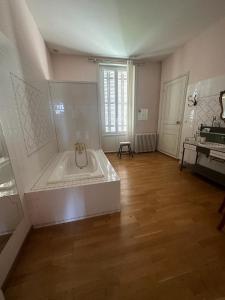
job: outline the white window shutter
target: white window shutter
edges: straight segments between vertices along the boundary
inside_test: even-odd
[[[127,72],[126,67],[119,68],[107,67],[103,67],[102,73],[103,99],[102,103],[103,107],[104,116],[103,120],[104,124],[104,128],[105,134],[122,134],[127,132],[127,118],[128,120],[127,112],[128,108],[127,101]]]

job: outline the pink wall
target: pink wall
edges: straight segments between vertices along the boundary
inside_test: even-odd
[[[44,41],[31,14],[26,4],[25,0],[16,1],[12,0],[8,1],[4,0],[0,2],[0,31],[10,40],[17,44],[18,49],[20,53],[19,55],[22,62],[23,67],[25,67],[27,72],[31,71],[29,72],[32,78],[38,74],[40,78],[50,78],[52,74],[50,55],[48,50],[45,45]]]
[[[15,35],[24,73],[28,76],[34,80],[38,80],[49,79],[52,74],[51,66],[50,57],[48,50],[35,22],[26,4],[25,0],[15,1],[11,0],[10,4],[11,8],[11,14],[13,21],[13,25]]]
[[[137,100],[137,108],[148,108],[150,113],[149,120],[145,121],[140,121],[136,120],[136,128],[138,133],[148,132],[152,132],[157,130],[159,100],[160,84],[161,64],[156,62],[150,63],[136,67],[137,73],[136,71],[137,88],[136,92]],[[51,54],[53,64],[54,80],[71,81],[91,81],[98,82],[98,65],[92,62],[89,62],[87,57],[81,56],[69,55],[55,54]]]
[[[175,78],[185,73],[190,72],[189,83],[194,83],[204,79],[210,78],[218,76],[225,74],[225,38],[224,40],[225,32],[225,18],[220,20],[201,34],[187,43],[182,47],[181,47],[173,54],[163,61],[162,66],[162,81],[164,82]]]
[[[147,63],[136,67],[136,114],[139,108],[147,108],[149,111],[149,117],[147,121],[138,121],[136,117],[136,132],[139,133],[157,132],[158,119],[159,101],[160,90],[161,68],[161,63]]]
[[[54,74],[54,80],[63,81],[84,81],[97,82],[98,80],[98,71],[97,64],[88,61],[88,58],[83,56],[67,55],[55,54],[51,55]]]

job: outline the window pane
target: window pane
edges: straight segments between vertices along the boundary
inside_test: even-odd
[[[111,70],[107,68],[103,70],[103,85],[104,107],[104,122],[105,132],[110,133],[118,133],[127,131],[127,70],[111,69]]]

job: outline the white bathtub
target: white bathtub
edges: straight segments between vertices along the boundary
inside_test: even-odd
[[[87,151],[88,161],[88,165],[82,168],[80,168],[76,165],[75,160],[75,155],[74,151],[68,151],[64,152],[62,156],[49,178],[48,181],[49,184],[61,182],[65,182],[72,181],[87,179],[104,177],[103,171],[100,165],[99,160],[97,157],[96,151],[88,149]],[[79,161],[79,154],[77,154],[77,158]],[[81,164],[82,166],[82,161]]]

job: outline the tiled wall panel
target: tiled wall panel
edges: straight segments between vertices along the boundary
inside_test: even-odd
[[[51,121],[50,106],[48,99],[46,99],[46,95],[40,90],[16,75],[11,72],[11,76],[12,86],[14,91],[17,108],[19,116],[20,124],[22,130],[27,153],[29,155],[38,150],[49,142],[53,137],[53,129]]]
[[[225,122],[220,118],[221,108],[219,100],[219,96],[221,91],[225,90],[225,75],[218,77],[212,78],[195,83],[188,86],[185,106],[183,126],[182,133],[180,152],[182,152],[182,144],[185,138],[194,136],[200,125],[203,124],[210,126],[212,125],[212,121],[214,116],[218,119],[215,121],[220,122],[220,126],[225,127]],[[190,106],[191,103],[187,100],[191,97],[195,97],[193,96],[196,95],[197,102],[197,106]]]
[[[74,149],[74,143],[81,142],[86,144],[88,148],[95,149],[99,149],[100,145],[99,128],[99,115],[98,106],[97,83],[87,82],[51,82],[50,87],[56,131],[59,149],[60,152]]]

